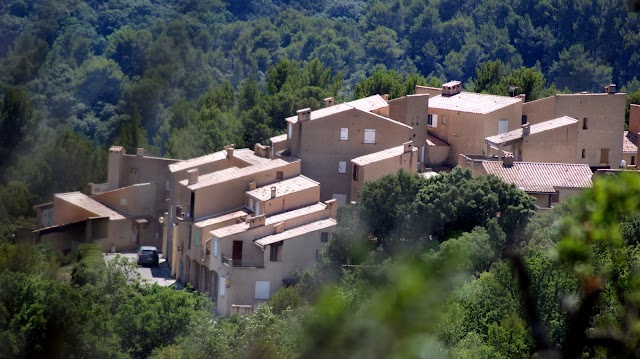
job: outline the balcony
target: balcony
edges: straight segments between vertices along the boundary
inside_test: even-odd
[[[108,191],[108,183],[94,184],[96,183],[91,183],[89,184],[90,190],[90,194],[93,195],[103,193]]]
[[[236,268],[264,268],[264,262],[261,260],[234,260],[224,255],[222,255],[222,263],[228,266]]]
[[[235,315],[242,316],[249,315],[253,313],[253,306],[251,305],[240,305],[232,304],[231,309],[231,315],[237,314]]]

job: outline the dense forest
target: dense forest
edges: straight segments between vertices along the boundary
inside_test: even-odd
[[[411,92],[415,83],[436,85],[451,79],[463,80],[466,90],[507,94],[507,85],[517,85],[531,99],[559,91],[600,91],[603,85],[613,81],[640,103],[640,20],[637,13],[629,12],[624,0],[608,1],[555,0],[551,1],[444,0],[342,1],[329,0],[317,1],[259,0],[246,1],[200,0],[58,0],[54,1],[10,0],[0,3],[0,175],[1,218],[29,215],[31,204],[49,199],[52,192],[82,188],[88,181],[99,182],[105,178],[105,149],[112,144],[124,145],[130,152],[140,145],[153,155],[184,158],[209,152],[229,143],[247,147],[282,132],[285,118],[301,107],[320,108],[323,97],[334,96],[339,101],[386,91],[394,98]]]
[[[152,155],[183,158],[206,154],[232,142],[242,148],[283,132],[284,119],[304,107],[319,108],[328,95],[340,101],[385,92],[393,98],[411,93],[416,84],[437,86],[448,80],[462,80],[466,90],[506,95],[512,84],[530,100],[563,91],[598,91],[611,81],[628,94],[628,102],[640,103],[640,15],[629,11],[626,0],[384,0],[4,0],[0,6],[0,357],[283,357],[420,357],[495,358],[528,357],[537,352],[566,357],[627,357],[638,344],[638,252],[637,183],[632,179],[604,181],[581,199],[548,212],[533,215],[530,198],[491,179],[473,179],[461,170],[429,181],[401,173],[368,185],[359,205],[341,208],[339,233],[328,246],[321,265],[300,273],[300,283],[279,293],[252,317],[210,321],[208,300],[200,294],[146,286],[132,276],[130,266],[122,261],[106,267],[91,246],[70,257],[13,243],[15,228],[32,226],[33,205],[50,200],[52,193],[84,189],[88,182],[104,182],[108,146],[124,145],[129,153],[142,146]],[[361,265],[353,269],[342,269],[347,262]]]

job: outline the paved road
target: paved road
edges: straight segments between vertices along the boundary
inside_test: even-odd
[[[140,274],[143,280],[153,283],[156,283],[162,286],[169,286],[176,283],[176,279],[171,276],[169,267],[164,258],[160,258],[159,266],[155,267],[144,266],[144,267],[138,266],[137,270]],[[137,258],[136,253],[104,253],[105,263],[119,255],[125,257],[134,262],[136,262]]]

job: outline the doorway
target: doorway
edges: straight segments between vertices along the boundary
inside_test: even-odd
[[[233,261],[240,260],[242,259],[242,252],[243,242],[241,241],[233,241],[232,258]]]

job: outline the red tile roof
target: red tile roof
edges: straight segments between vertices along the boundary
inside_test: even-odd
[[[628,131],[624,131],[623,140],[623,153],[633,154],[637,153],[638,136]]]
[[[539,193],[554,193],[556,188],[587,188],[592,186],[592,172],[589,166],[585,164],[533,163],[535,162],[514,162],[511,167],[504,167],[502,161],[484,161],[483,166],[487,174],[495,175],[507,183],[511,183],[526,192]]]

